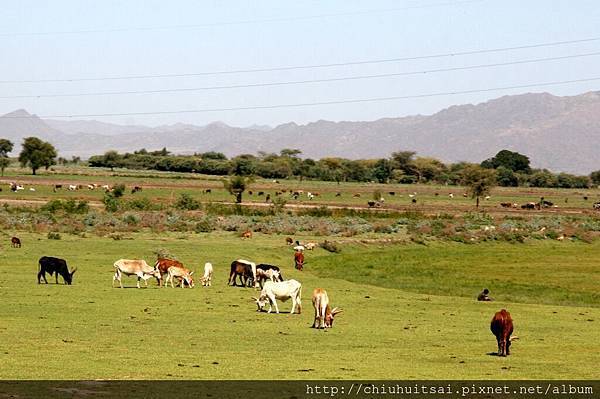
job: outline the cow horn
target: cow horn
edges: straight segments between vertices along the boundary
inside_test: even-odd
[[[258,298],[254,297],[251,297],[252,300],[256,302],[257,300],[258,302]]]
[[[190,276],[194,274],[194,271],[191,271],[189,274]]]
[[[70,273],[71,277],[77,270],[77,267],[75,267]]]
[[[343,310],[338,308],[339,307],[335,307],[332,311],[331,314],[334,315],[338,314],[342,312],[343,312]]]

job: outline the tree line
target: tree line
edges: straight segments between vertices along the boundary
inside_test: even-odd
[[[102,155],[94,155],[87,160],[90,167],[122,168],[197,173],[224,176],[255,176],[271,179],[283,179],[290,178],[342,182],[370,182],[407,184],[418,183],[429,183],[455,185],[464,184],[465,176],[478,173],[499,186],[512,187],[585,188],[600,185],[600,169],[586,176],[552,172],[546,169],[531,169],[529,157],[517,152],[502,150],[493,157],[476,164],[464,162],[446,163],[434,158],[417,156],[414,151],[400,151],[392,153],[388,158],[354,160],[337,157],[328,157],[317,160],[301,157],[302,151],[295,149],[284,149],[277,153],[244,154],[229,158],[222,153],[213,151],[188,155],[174,155],[165,148],[155,151],[142,150],[120,154],[116,151],[108,151]],[[30,167],[34,175],[41,168],[47,168],[58,163],[62,165],[82,162],[78,156],[70,161],[59,156],[53,145],[36,137],[26,137],[23,142],[18,160],[22,167]],[[3,174],[10,161],[8,155],[15,145],[7,139],[0,139],[0,169]]]
[[[244,154],[229,158],[219,152],[207,152],[190,155],[173,155],[166,149],[155,151],[148,151],[144,149],[130,153],[121,154],[115,151],[109,151],[104,154],[90,157],[89,162],[90,167],[99,167],[137,169],[198,173],[212,175],[256,176],[271,179],[284,179],[289,178],[344,182],[369,182],[410,184],[415,183],[429,183],[455,185],[462,184],[466,168],[476,166],[493,172],[495,184],[507,187],[527,186],[532,187],[575,188],[587,188],[600,184],[600,170],[585,176],[562,173],[554,173],[546,169],[531,169],[529,158],[517,152],[502,150],[493,157],[476,164],[464,162],[446,163],[431,157],[418,157],[414,151],[403,151],[395,152],[388,158],[352,160],[338,157],[328,157],[317,160],[301,157],[301,151],[296,149],[283,149],[278,154],[261,152],[256,155]]]

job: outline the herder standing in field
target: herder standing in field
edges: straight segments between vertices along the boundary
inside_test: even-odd
[[[299,241],[296,241],[296,245],[294,248],[294,256],[295,268],[298,270],[303,271],[304,257],[303,250],[304,252],[304,246],[300,245]]]

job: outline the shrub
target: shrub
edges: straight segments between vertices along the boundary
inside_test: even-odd
[[[178,209],[185,210],[197,210],[201,208],[201,204],[198,200],[194,199],[191,195],[186,193],[182,193],[177,200],[174,206]]]
[[[114,194],[114,193],[109,192],[104,194],[103,200],[102,200],[105,206],[105,210],[108,212],[114,212],[118,211],[120,204],[120,203],[118,199]]]
[[[158,210],[162,207],[160,205],[154,204],[148,198],[144,197],[145,198],[138,198],[125,202],[122,206],[122,208],[131,210],[148,211],[154,210]]]
[[[216,230],[216,228],[215,223],[213,219],[208,217],[204,217],[197,223],[196,224],[194,229],[196,233],[205,233],[210,232]]]
[[[140,223],[140,219],[137,215],[133,214],[128,214],[123,217],[123,222],[124,222],[129,225],[137,225]]]
[[[115,198],[119,198],[123,196],[125,192],[125,185],[123,184],[118,184],[114,186],[112,190],[112,193]]]

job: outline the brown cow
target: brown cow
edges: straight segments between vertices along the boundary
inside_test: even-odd
[[[184,268],[184,265],[179,261],[171,259],[161,258],[162,259],[158,259],[154,266],[154,269],[159,271],[161,276],[162,277],[168,274],[168,269],[173,266],[181,268]],[[162,285],[163,278],[159,279],[157,277],[157,281],[159,284],[159,286],[163,286]]]
[[[293,239],[290,237],[286,237],[286,244],[288,245],[292,245],[293,243]]]
[[[492,332],[496,337],[498,346],[498,356],[508,356],[510,353],[509,349],[511,342],[511,335],[513,331],[513,321],[511,317],[509,312],[503,309],[498,312],[496,312],[491,322],[490,328]]]
[[[18,237],[14,237],[14,235],[11,239],[11,246],[15,248],[21,248],[21,241]]]
[[[251,286],[250,283],[255,281],[256,265],[252,262],[243,259],[234,260],[231,264],[230,273],[228,284],[229,285],[237,286],[236,281],[239,276],[240,283],[242,287]]]
[[[296,251],[294,254],[295,268],[301,271],[303,270],[304,258],[304,254],[300,251]]]
[[[244,232],[243,232],[241,236],[244,239],[248,239],[252,238],[252,231],[248,230]]]

